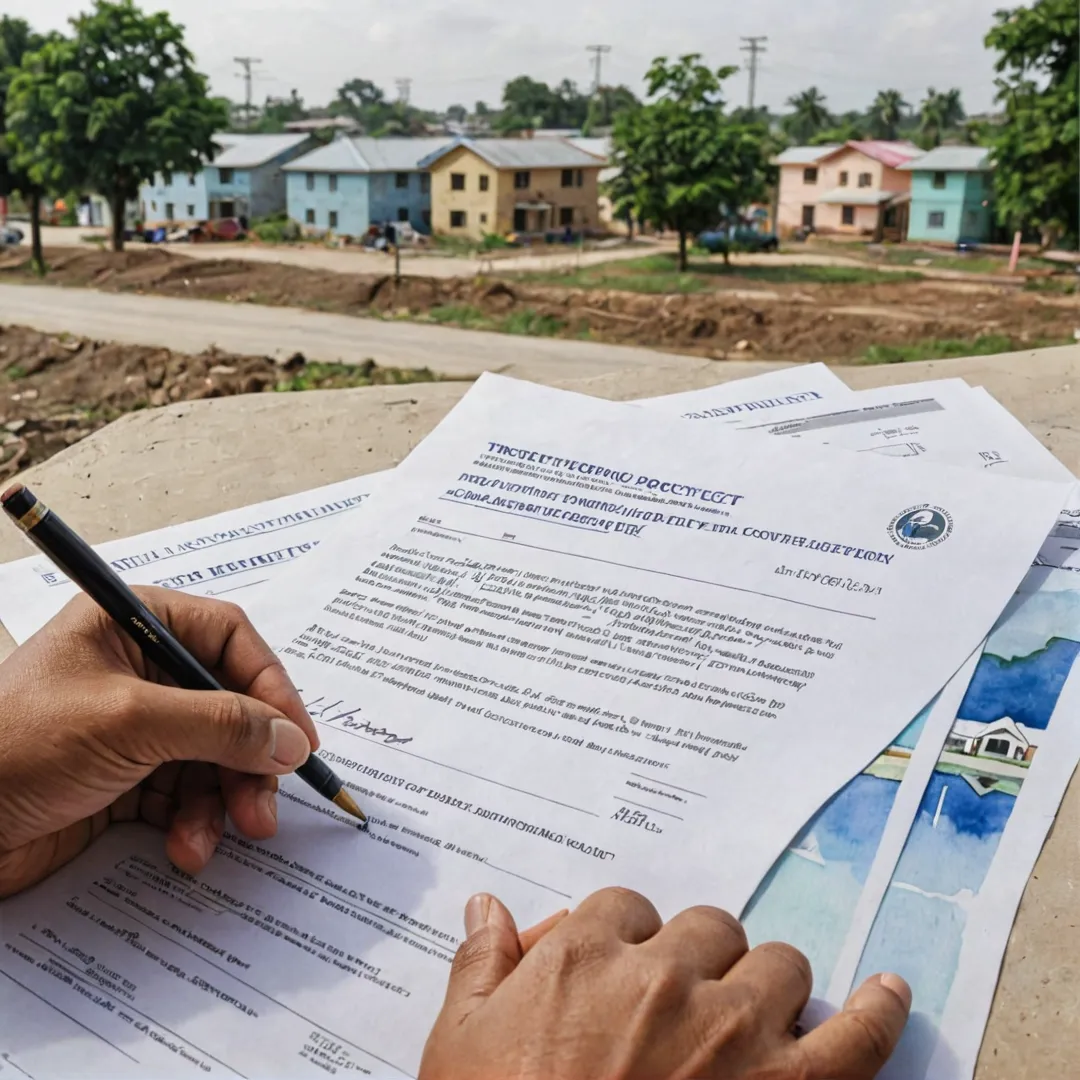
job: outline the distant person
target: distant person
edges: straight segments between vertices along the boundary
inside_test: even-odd
[[[606,889],[520,934],[508,910],[491,895],[474,896],[465,907],[466,938],[454,960],[443,1008],[427,1041],[419,1080],[663,1080],[667,1077],[742,1080],[871,1080],[892,1052],[906,1022],[911,993],[898,975],[873,976],[853,994],[844,1011],[800,1039],[791,1031],[811,992],[811,972],[805,957],[787,945],[769,944],[751,950],[736,919],[714,907],[689,908],[665,924],[646,898],[623,889]],[[296,769],[318,745],[317,730],[278,659],[237,606],[158,588],[137,590],[198,659],[239,692],[196,692],[171,686],[97,605],[79,596],[0,666],[0,899],[28,888],[79,855],[114,822],[142,820],[165,831],[165,853],[180,870],[198,875],[213,855],[229,818],[242,834],[257,841],[276,834],[278,777]]]

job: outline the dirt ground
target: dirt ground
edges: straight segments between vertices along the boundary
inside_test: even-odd
[[[933,340],[974,340],[987,334],[1007,338],[1013,347],[1071,341],[1080,321],[1080,298],[1025,291],[1021,288],[913,279],[863,284],[770,284],[724,275],[712,291],[673,295],[561,288],[489,277],[447,279],[354,275],[230,258],[194,261],[159,249],[133,249],[120,254],[57,247],[46,252],[50,269],[46,283],[260,304],[297,306],[347,314],[409,318],[654,347],[717,358],[751,354],[764,359],[849,361],[861,359],[871,345],[900,345]],[[0,281],[32,281],[25,251],[0,257]]]
[[[127,412],[168,403],[238,394],[328,388],[396,382],[430,381],[436,377],[428,370],[403,372],[370,364],[354,366],[311,364],[298,354],[282,365],[267,357],[235,355],[212,350],[194,357],[159,348],[96,342],[68,335],[56,336],[19,326],[0,327],[0,481],[46,459]]]

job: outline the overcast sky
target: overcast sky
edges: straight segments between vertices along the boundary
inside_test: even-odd
[[[397,78],[412,78],[412,103],[435,108],[482,99],[496,105],[505,80],[523,72],[553,84],[566,76],[587,87],[591,79],[586,44],[607,43],[614,49],[605,59],[604,82],[623,82],[640,91],[642,75],[654,55],[699,52],[713,65],[741,63],[740,35],[768,35],[758,79],[758,102],[778,109],[790,95],[813,84],[820,87],[834,111],[865,107],[879,88],[896,87],[914,105],[931,85],[939,89],[960,87],[968,112],[980,112],[992,106],[992,63],[981,41],[1003,0],[908,0],[895,6],[875,0],[583,0],[393,0],[170,0],[163,4],[148,0],[147,9],[167,8],[186,28],[188,42],[216,92],[240,99],[243,92],[233,57],[247,54],[261,59],[254,98],[286,94],[295,87],[308,104],[326,103],[340,84],[352,77],[370,78],[393,94]],[[4,9],[42,28],[64,28],[66,19],[87,6],[82,0],[5,0]],[[747,99],[745,68],[729,82],[729,98],[741,104]]]

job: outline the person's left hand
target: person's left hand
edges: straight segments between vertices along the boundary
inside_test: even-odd
[[[255,840],[275,834],[277,777],[300,766],[319,742],[316,730],[284,668],[238,606],[152,587],[136,590],[197,659],[237,692],[188,691],[174,687],[102,610],[84,596],[77,597],[0,667],[0,898],[30,886],[77,855],[112,822],[141,819],[168,831],[166,850],[174,865],[192,874],[202,870],[222,837],[227,813],[239,831]]]

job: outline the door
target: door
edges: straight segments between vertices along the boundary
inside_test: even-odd
[[[170,222],[174,220],[174,204],[170,202],[165,204],[165,219]]]
[[[802,209],[802,226],[805,228],[813,228],[815,223],[815,205],[804,205]]]
[[[514,210],[513,227],[515,232],[520,233],[527,232],[527,211],[519,208]]]

